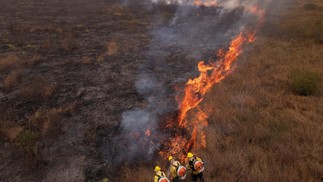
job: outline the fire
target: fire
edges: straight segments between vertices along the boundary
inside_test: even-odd
[[[218,60],[215,62],[205,63],[203,60],[198,63],[199,76],[193,79],[188,80],[186,84],[183,97],[179,101],[179,113],[174,125],[178,130],[177,134],[169,139],[164,145],[167,146],[159,153],[166,158],[169,155],[173,155],[178,156],[180,160],[185,160],[185,154],[189,151],[207,147],[205,128],[208,124],[207,120],[209,115],[198,105],[203,101],[205,95],[212,87],[214,85],[222,80],[232,72],[235,68],[234,64],[238,57],[242,52],[242,46],[255,40],[255,32],[250,33],[242,32],[231,42],[227,51],[221,50],[218,51]],[[166,126],[169,128],[175,127],[172,125],[168,122]],[[184,137],[189,132],[189,137]]]
[[[183,95],[180,99],[177,99],[179,107],[178,115],[176,119],[166,122],[165,128],[172,130],[176,133],[171,135],[167,141],[164,142],[160,152],[162,156],[166,157],[170,155],[177,156],[180,160],[184,161],[187,152],[205,148],[207,145],[205,129],[208,125],[208,113],[200,107],[200,103],[203,102],[205,96],[211,88],[225,78],[236,68],[235,63],[238,57],[243,51],[242,49],[244,45],[254,42],[256,39],[257,30],[264,21],[265,19],[265,10],[255,6],[246,7],[246,11],[257,16],[258,18],[258,23],[254,31],[243,31],[234,38],[226,50],[219,50],[217,56],[218,57],[216,61],[200,61],[197,66],[198,66],[199,76],[189,80],[186,83]],[[217,1],[209,1],[195,0],[194,5],[217,6]]]
[[[202,6],[211,7],[219,5],[217,4],[219,3],[215,0],[194,0],[194,5],[198,6]]]
[[[148,128],[145,132],[146,137],[147,136],[151,136],[151,130],[149,129]]]
[[[263,24],[265,21],[265,15],[266,13],[264,9],[258,6],[246,6],[246,11],[248,11],[248,12],[257,16],[259,20],[258,19],[259,25],[259,26]]]

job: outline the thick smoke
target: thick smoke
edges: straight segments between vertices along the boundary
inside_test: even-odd
[[[198,61],[202,60],[216,60],[216,54],[218,49],[227,47],[228,43],[240,32],[249,28],[256,27],[258,18],[246,11],[246,7],[255,5],[265,8],[269,5],[270,0],[218,0],[219,6],[214,7],[198,6],[194,6],[194,0],[149,0],[147,7],[160,10],[154,16],[155,20],[151,32],[152,39],[149,45],[146,61],[139,69],[135,86],[137,91],[145,100],[145,106],[126,111],[122,114],[121,131],[121,136],[125,141],[125,146],[127,150],[121,154],[123,159],[137,159],[141,157],[147,159],[153,156],[159,149],[161,143],[166,137],[159,129],[160,123],[164,115],[178,109],[175,98],[179,93],[174,90],[174,85],[179,85],[183,86],[188,79],[193,77],[197,74],[196,67]],[[210,1],[201,1],[204,2],[212,2]]]

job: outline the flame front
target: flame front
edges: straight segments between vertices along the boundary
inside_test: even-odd
[[[159,152],[163,157],[167,157],[170,155],[178,157],[181,161],[185,161],[185,156],[188,152],[206,148],[207,145],[205,128],[208,126],[208,114],[200,107],[200,103],[204,100],[205,95],[213,86],[221,81],[229,75],[236,67],[234,63],[237,61],[238,56],[242,53],[242,49],[245,44],[252,43],[256,39],[255,35],[265,19],[265,10],[256,6],[246,6],[244,10],[258,17],[257,23],[254,31],[246,30],[239,33],[231,42],[227,50],[219,50],[217,56],[217,60],[208,62],[200,61],[198,65],[199,76],[193,79],[187,81],[182,97],[178,101],[179,109],[177,118],[166,122],[165,128],[174,131],[166,141],[162,144],[163,146]],[[218,5],[217,1],[209,1],[195,0],[194,5],[214,6]]]

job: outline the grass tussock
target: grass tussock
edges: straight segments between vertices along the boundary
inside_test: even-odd
[[[301,95],[306,96],[312,95],[319,92],[320,91],[321,83],[321,79],[319,74],[309,71],[293,70],[290,74],[289,76],[290,84],[291,89],[297,94]]]
[[[21,77],[22,71],[20,70],[14,70],[10,72],[3,80],[3,86],[5,89],[9,89],[15,86],[19,83],[20,75]]]
[[[35,100],[48,98],[53,95],[55,89],[55,85],[50,83],[47,81],[43,79],[38,79],[31,81],[31,82],[24,86],[20,89],[20,96],[26,99]]]
[[[8,140],[12,142],[13,141],[14,141],[23,129],[23,127],[19,126],[17,126],[10,124],[7,122],[1,122],[0,125],[1,129],[0,130],[0,136],[1,136]]]
[[[96,60],[98,61],[96,62],[103,62],[106,58],[107,54],[106,53],[98,55]]]
[[[313,11],[317,10],[319,6],[313,3],[307,3],[303,5],[303,9],[309,11]]]
[[[85,56],[81,58],[81,63],[84,64],[91,64],[93,60],[92,59],[91,57]]]
[[[33,66],[38,64],[44,61],[44,58],[40,55],[36,54],[31,57],[32,58],[26,59],[27,60],[23,63],[28,67]]]
[[[75,103],[71,104],[70,104],[61,108],[54,108],[46,110],[39,110],[34,113],[29,119],[29,123],[33,126],[37,128],[40,132],[42,136],[45,136],[49,131],[53,131],[58,128],[57,122],[58,122],[61,115],[64,114],[71,113],[74,111],[75,107]]]
[[[40,137],[39,133],[35,131],[30,129],[27,129],[23,131],[17,136],[15,143],[17,147],[27,153],[36,153],[37,142],[39,141]]]
[[[14,55],[9,55],[9,56],[2,58],[0,58],[0,73],[7,70],[19,68],[20,66],[20,60],[18,56]]]
[[[41,49],[48,51],[52,51],[57,49],[58,46],[54,39],[55,38],[49,37],[47,37],[43,42],[41,46]]]
[[[112,41],[108,43],[106,49],[107,47],[107,55],[111,56],[116,55],[118,51],[118,47],[116,42],[114,41]]]
[[[68,52],[74,50],[78,47],[78,44],[76,38],[73,34],[67,34],[63,39],[60,45],[60,48],[65,51]]]

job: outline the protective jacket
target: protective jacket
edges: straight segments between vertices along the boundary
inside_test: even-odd
[[[172,162],[172,163],[170,167],[170,169],[171,177],[174,178],[178,177],[177,172],[178,167],[181,166],[180,162],[176,161]]]

